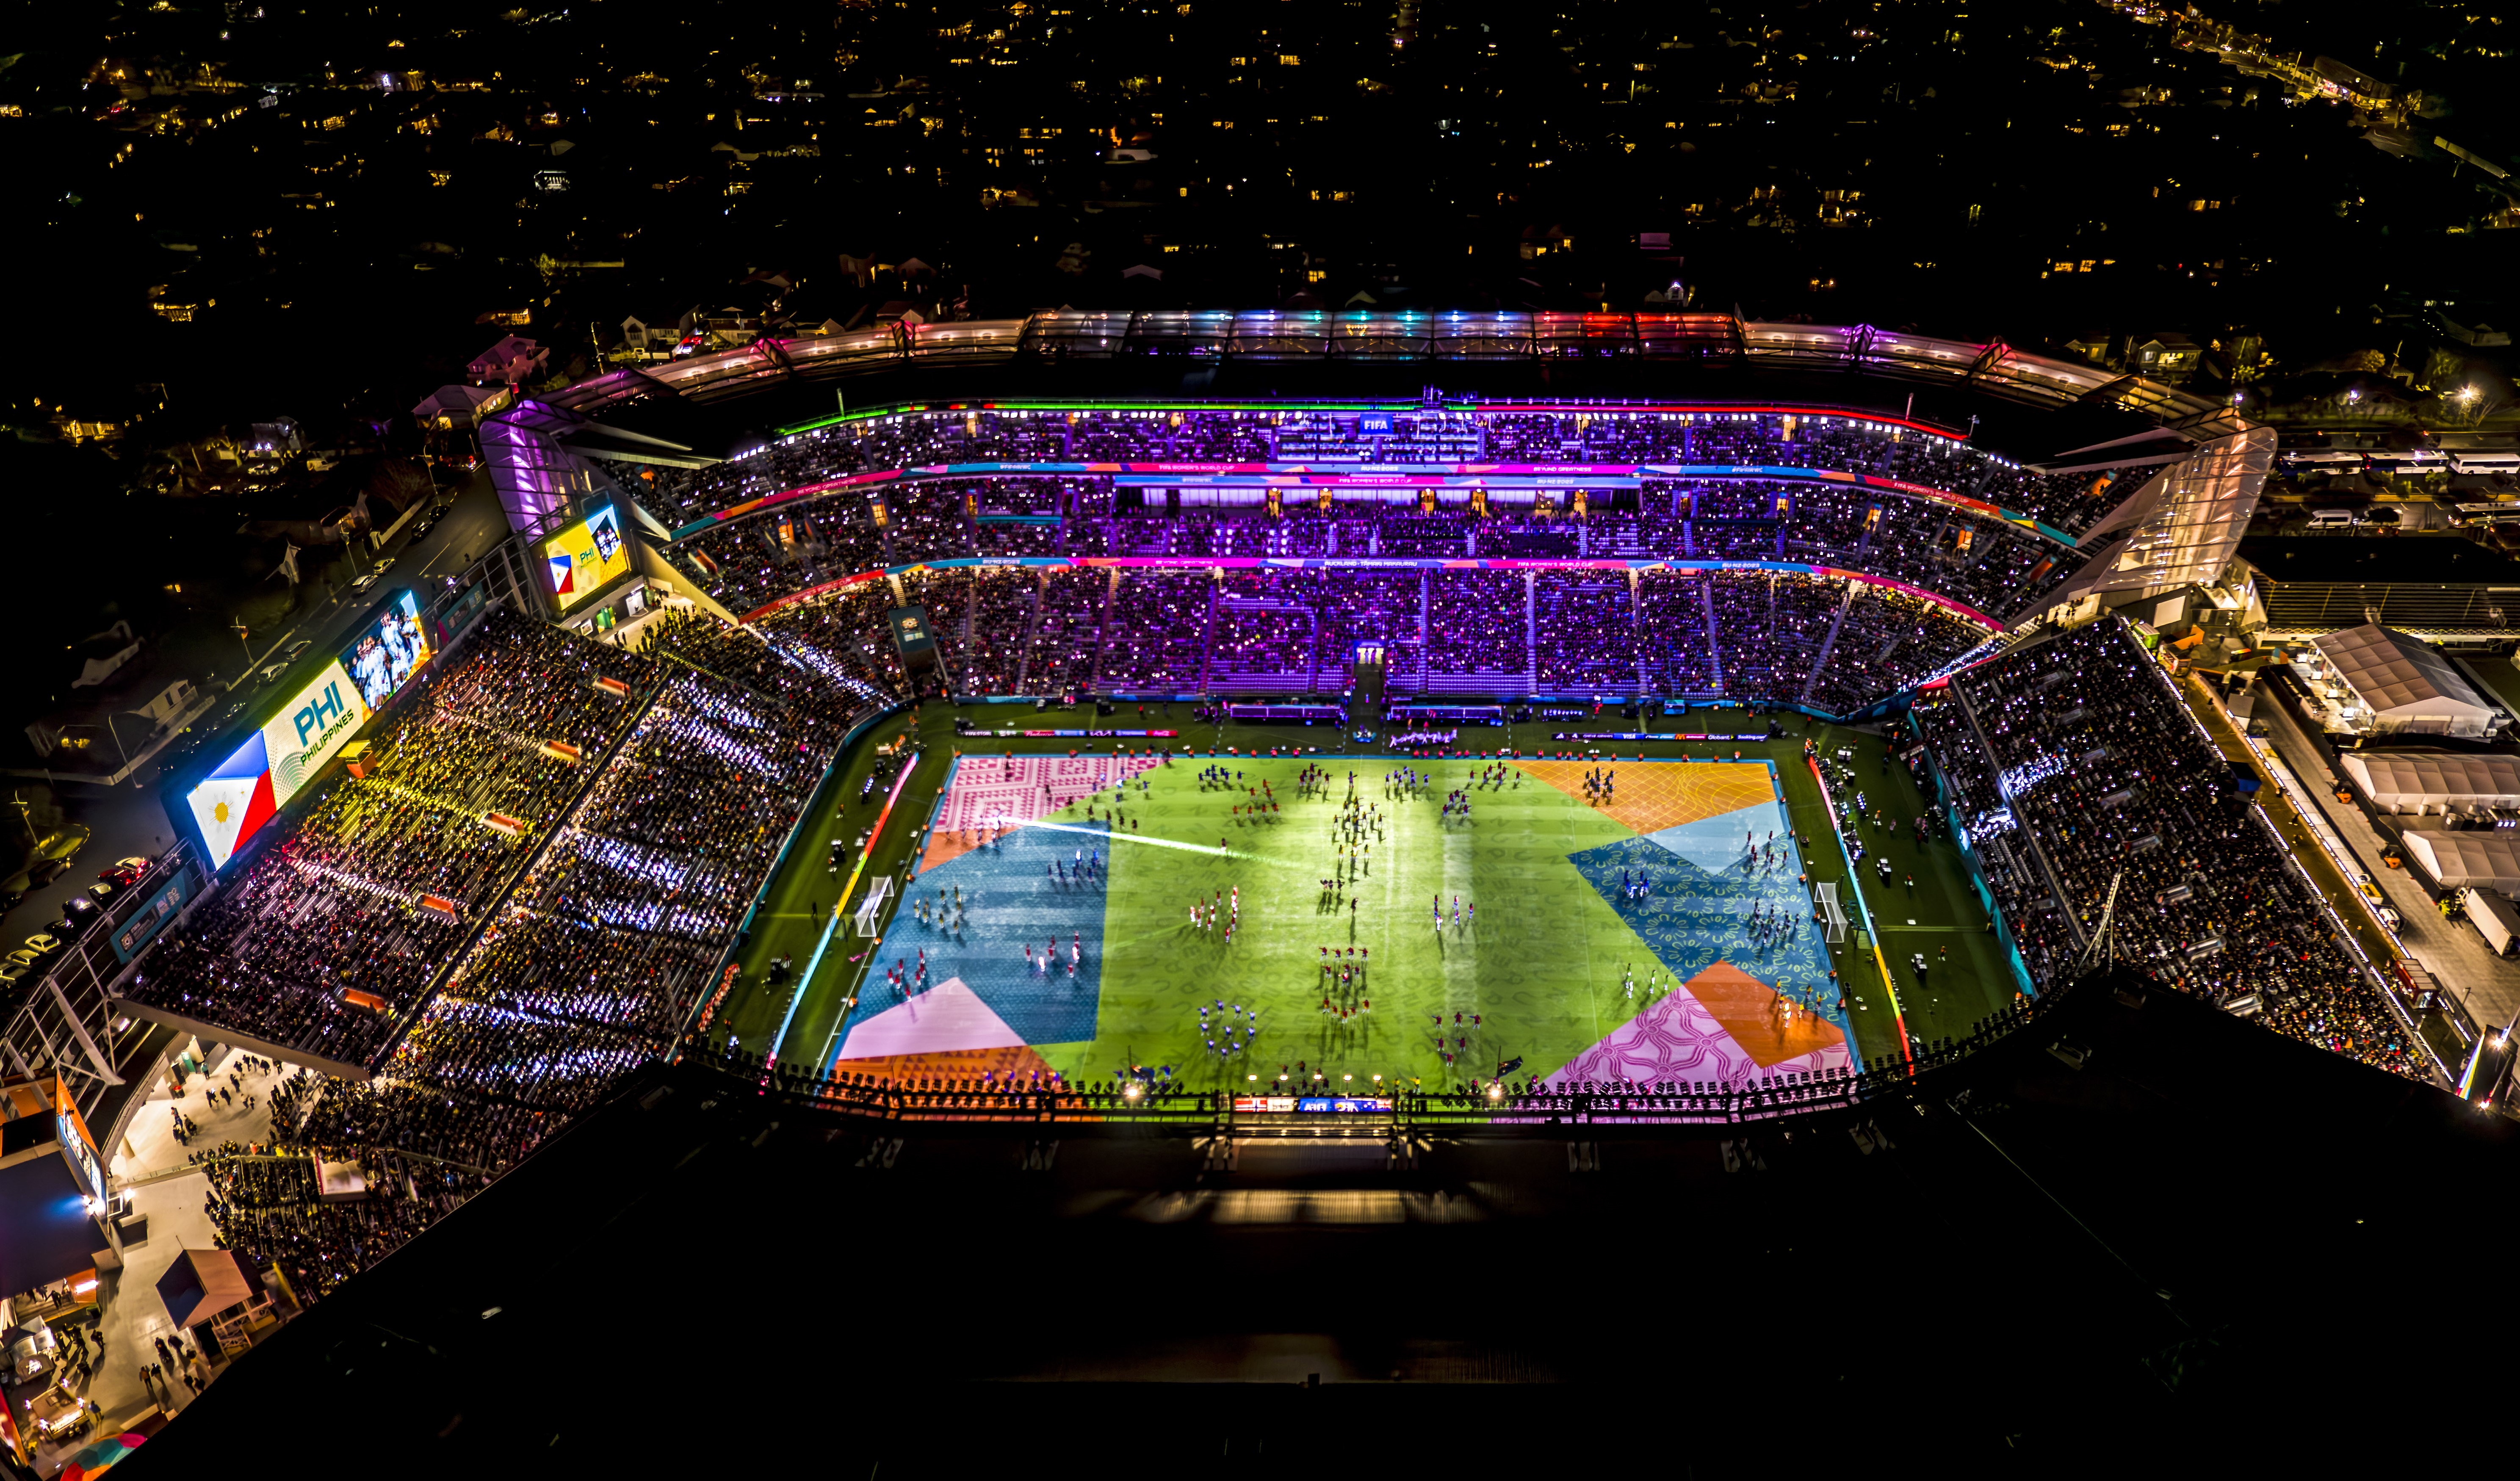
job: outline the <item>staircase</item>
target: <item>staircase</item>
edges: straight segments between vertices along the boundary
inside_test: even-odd
[[[1860,588],[1850,582],[1847,593],[1836,613],[1813,663],[1811,675],[1797,697],[1799,702],[1809,704],[1821,675],[1824,671],[1840,630]]]
[[[1720,696],[1724,691],[1724,666],[1716,614],[1712,602],[1712,581],[1701,579],[1697,585],[1704,615],[1710,664],[1709,681],[1712,691]]]

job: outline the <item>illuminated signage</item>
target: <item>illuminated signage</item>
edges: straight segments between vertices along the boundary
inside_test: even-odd
[[[370,714],[353,683],[338,661],[332,662],[189,793],[186,800],[201,833],[212,870],[220,869],[338,751]]]
[[[362,701],[371,713],[377,710],[433,656],[414,594],[407,590],[394,593],[340,652],[339,663],[358,684]]]
[[[103,1171],[83,1120],[78,1112],[65,1081],[56,1080],[56,1133],[64,1154],[76,1172],[82,1189],[99,1208],[107,1201],[107,1186]]]
[[[589,512],[586,516],[544,543],[543,549],[549,579],[560,608],[563,612],[630,568],[616,508],[607,504]]]
[[[934,648],[932,629],[923,608],[913,606],[891,607],[888,617],[898,649],[906,659],[920,659],[931,653]]]

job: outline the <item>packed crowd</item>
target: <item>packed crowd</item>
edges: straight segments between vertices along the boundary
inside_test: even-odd
[[[778,440],[698,473],[659,470],[650,481],[668,520],[694,520],[768,494],[863,471],[964,462],[1477,463],[1766,465],[1862,472],[1955,492],[2025,513],[2078,535],[2132,489],[2107,475],[2033,473],[1965,441],[1885,423],[1791,412],[1650,413],[1532,409],[1478,415],[1450,410],[1397,413],[1388,431],[1368,430],[1356,415],[1290,407],[1273,411],[935,411],[870,416]]]
[[[504,1169],[607,1093],[622,1074],[664,1051],[686,1025],[788,833],[851,727],[890,701],[805,676],[753,634],[680,615],[643,629],[640,661],[653,670],[654,696],[479,935],[368,1083],[338,1082],[299,1071],[271,1093],[274,1142],[369,1168],[369,1200],[339,1207],[313,1200],[310,1162],[241,1161],[225,1172],[211,1210],[226,1242],[260,1261],[280,1263],[307,1300],[417,1232],[486,1174]]]
[[[1341,491],[1330,510],[1293,490],[1274,517],[1260,489],[1122,490],[1098,473],[1012,473],[834,488],[691,535],[669,552],[688,576],[738,613],[866,569],[978,557],[1616,557],[1620,560],[1790,560],[1900,579],[2005,618],[2027,613],[2071,567],[2069,550],[1990,515],[1895,491],[1773,478],[1645,476],[1642,488],[1590,490],[1590,517],[1574,522],[1525,491],[1491,491],[1488,516],[1471,516],[1466,491],[1445,491],[1439,513],[1392,491]],[[815,488],[851,474],[968,461],[1504,461],[1778,466],[1872,473],[2026,514],[2074,535],[2125,499],[2133,483],[2108,472],[2038,477],[1982,449],[1909,428],[1793,413],[1519,413],[1401,416],[1384,435],[1358,434],[1356,420],[1290,407],[1277,413],[901,413],[795,435],[697,473],[650,469],[646,494],[667,518],[696,518],[781,491]]]
[[[2165,981],[2295,1037],[2403,1074],[2420,1077],[2420,1055],[2404,1025],[2345,947],[2316,893],[2261,813],[2233,788],[2231,772],[2128,626],[2112,618],[1968,669],[1915,712],[1950,786],[1949,805],[1972,836],[2022,955],[2042,988],[2069,979],[2099,920],[2112,878],[2123,874],[2115,917],[2119,950]]]
[[[261,1152],[207,1161],[210,1188],[203,1209],[213,1223],[215,1245],[235,1251],[248,1269],[278,1269],[292,1296],[302,1305],[321,1298],[348,1278],[389,1254],[488,1182],[480,1173],[427,1158],[378,1151],[354,1162],[362,1188],[357,1197],[329,1203],[320,1197],[314,1148],[286,1139]]]
[[[496,611],[451,654],[358,763],[361,774],[338,779],[294,827],[281,820],[216,894],[194,906],[188,928],[161,941],[126,991],[135,1000],[336,1061],[366,1064],[388,1043],[465,932],[463,921],[491,907],[584,779],[576,764],[553,752],[552,741],[598,756],[626,727],[635,703],[595,688],[598,678],[643,688],[652,681],[652,662],[542,623]],[[451,903],[452,914],[423,905],[424,895]],[[494,814],[516,822],[522,831],[490,822]]]
[[[907,696],[913,687],[888,629],[890,595],[881,582],[869,582],[785,606],[753,623],[753,630],[799,671],[828,685],[834,693],[833,702],[854,709]]]
[[[964,567],[904,573],[906,599],[926,609],[947,686],[956,694],[1194,693],[1267,695],[1345,688],[1360,650],[1377,651],[1393,694],[1670,694],[1760,697],[1845,714],[1945,671],[1985,643],[1987,631],[1941,605],[1878,584],[1788,571],[1372,569],[1242,567],[1148,569]],[[870,580],[770,613],[757,625],[785,648],[795,645],[783,631],[813,629],[816,672],[845,673],[880,692],[902,692],[908,685],[884,623],[889,588]]]
[[[1111,594],[1096,687],[1116,692],[1192,692],[1201,686],[1215,583],[1205,570],[1141,569],[1125,571]]]

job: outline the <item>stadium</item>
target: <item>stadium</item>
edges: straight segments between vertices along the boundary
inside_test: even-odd
[[[2095,1313],[2097,1349],[2213,1370],[2176,1303],[2136,1292],[2035,1197],[1985,1171],[1986,1125],[2080,1170],[2082,1194],[2162,1179],[2201,1227],[2289,1185],[2275,1155],[2239,1183],[2179,1150],[2193,1125],[2243,1125],[2253,1083],[2314,1084],[2336,1136],[2445,1112],[2406,1096],[2473,1071],[2417,1026],[2385,946],[2275,795],[2163,616],[2239,608],[2231,563],[2275,451],[2271,430],[2182,391],[1990,344],[1712,315],[1060,314],[786,340],[601,377],[486,419],[477,498],[496,498],[507,537],[457,575],[387,592],[165,786],[179,844],[21,1015],[12,1048],[76,1063],[85,1013],[271,1064],[269,1140],[214,1157],[212,1223],[260,1302],[297,1317],[203,1403],[345,1405],[445,1455],[538,1454],[551,1411],[619,1409],[581,1380],[531,1414],[476,1393],[484,1342],[626,1342],[670,1369],[706,1291],[828,1268],[835,1331],[933,1376],[845,1451],[940,1474],[968,1385],[1067,1378],[1083,1415],[1154,1423],[1122,1394],[1154,1364],[1218,1382],[1352,1376],[1444,1385],[1601,1374],[1695,1345],[1728,1353],[1704,1392],[1740,1402],[1770,1381],[1844,1384],[1816,1344],[1928,1287],[1912,1350],[1956,1362],[1997,1328],[2050,1353],[1970,1271],[2011,1270],[2023,1295]],[[1534,1256],[1600,1242],[1785,1288],[1691,1290],[1688,1314],[1528,1329],[1563,1305]],[[115,1064],[67,1090],[98,1148],[123,1144],[155,1067]],[[1292,1416],[1231,1399],[1220,1431],[1323,1437],[1367,1420],[1354,1409]],[[1430,1306],[1391,1291],[1330,1303],[1352,1261],[1424,1272]],[[1830,1411],[1850,1431],[1915,1401],[1914,1378],[1884,1375]],[[2175,1104],[2112,1146],[2098,1112],[2150,1095]],[[2058,1376],[2161,1401],[2098,1358],[2058,1360]],[[737,1324],[798,1322],[777,1298],[744,1295]],[[2151,1257],[2211,1271],[2211,1250],[2157,1237]],[[1065,1400],[986,1400],[1048,1426]],[[343,1356],[389,1327],[368,1386]]]

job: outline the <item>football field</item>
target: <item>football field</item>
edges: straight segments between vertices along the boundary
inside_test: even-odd
[[[1198,1089],[1441,1087],[1497,1075],[1717,1085],[1837,1068],[1855,1057],[1775,765],[1767,760],[1532,761],[1016,755],[952,759],[906,899],[866,962],[845,966],[859,998],[825,1063],[834,1072],[882,1076],[1058,1073],[1076,1079],[1143,1071]],[[842,934],[832,955],[870,947]]]

